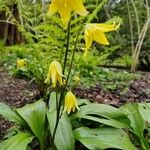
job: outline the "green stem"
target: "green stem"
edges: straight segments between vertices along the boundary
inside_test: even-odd
[[[76,37],[76,39],[74,47],[72,56],[70,65],[68,73],[66,83],[66,87],[68,84],[69,79],[71,72],[73,63],[75,55],[75,54],[77,47],[78,40],[79,34],[77,32]]]
[[[76,50],[77,49],[77,45],[79,36],[79,34],[80,33],[76,32],[76,38],[74,47],[72,55],[69,69],[66,81],[66,83],[63,91],[62,89],[63,94],[65,90],[66,91],[68,84],[68,83],[70,76],[71,72],[74,59]],[[61,118],[61,117],[63,113],[64,105],[63,108],[60,114],[59,118]],[[62,102],[61,100],[60,107],[61,107]],[[80,29],[77,31],[82,31]]]
[[[64,62],[63,70],[62,72],[64,75],[66,66],[67,62],[67,58],[69,50],[70,38],[70,22],[69,20],[67,31],[67,42],[65,55]]]
[[[61,105],[63,100],[63,96],[66,88],[66,85],[62,88],[61,93],[59,100],[57,104],[57,109],[56,107],[57,111],[56,118],[56,122],[52,138],[54,144],[54,142],[55,136],[57,128],[59,123],[60,117],[59,118],[60,114]],[[65,72],[65,70],[67,62],[67,58],[69,50],[70,38],[70,21],[69,21],[67,29],[67,38],[66,49],[65,53],[64,64],[62,73],[64,74]]]
[[[68,83],[70,76],[71,72],[74,59],[76,50],[77,48],[78,41],[79,35],[77,31],[75,43],[72,55],[69,69],[66,82],[64,89],[64,91],[65,91],[68,85]],[[63,113],[63,108],[60,114],[60,118],[59,116],[60,119]],[[79,31],[80,31],[80,30],[79,29]],[[61,101],[61,103],[62,103],[62,102]],[[61,106],[61,105],[60,104],[60,106]],[[63,107],[64,109],[64,106]]]

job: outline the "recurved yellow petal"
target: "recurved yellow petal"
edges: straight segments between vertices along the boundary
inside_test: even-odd
[[[83,4],[83,0],[70,0],[71,2],[72,7],[73,5],[73,10],[77,13],[82,16],[85,16],[89,13],[85,8]]]
[[[65,8],[63,8],[58,11],[61,17],[61,20],[62,22],[65,26],[66,28],[68,24],[71,16],[71,11],[70,13],[69,9]]]
[[[49,8],[48,14],[50,14],[50,16],[56,13],[57,12],[59,13],[62,21],[65,26],[67,26],[71,16],[71,12],[74,11],[80,15],[84,16],[88,14],[86,13],[88,13],[83,5],[83,4],[82,0],[52,0],[52,1]]]
[[[56,1],[52,0],[52,2],[49,8],[48,14],[51,16],[57,12],[58,10],[58,4],[54,2]]]
[[[106,23],[102,23],[100,24],[94,24],[96,30],[98,30],[104,32],[108,32],[117,30],[120,26],[120,24],[116,25],[115,23],[111,24]]]
[[[89,49],[92,44],[92,39],[93,41],[92,37],[93,39],[91,31],[87,29],[86,31],[85,29],[85,39],[86,45],[86,49]]]
[[[93,33],[93,40],[103,45],[109,45],[109,43],[104,33],[100,31],[95,32],[97,33]]]
[[[92,41],[95,41],[103,45],[109,45],[109,43],[105,35],[105,32],[108,32],[117,30],[119,28],[120,24],[116,25],[114,22],[113,24],[103,23],[99,24],[95,23],[90,23],[86,25],[85,30],[85,49],[84,56],[86,56],[89,48],[91,47],[92,43]]]

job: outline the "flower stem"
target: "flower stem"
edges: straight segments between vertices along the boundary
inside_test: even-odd
[[[54,138],[55,140],[56,131],[59,123],[60,117],[61,119],[60,115],[61,103],[62,105],[63,98],[66,88],[66,83],[65,86],[61,89],[61,93],[58,103],[56,104],[57,106],[56,107],[57,111],[56,112],[56,121],[54,131],[52,137],[53,145],[54,143]],[[70,38],[70,21],[69,21],[67,29],[67,38],[66,49],[65,53],[64,64],[62,73],[65,74],[65,70],[67,62],[67,58],[69,50]],[[57,99],[58,99],[58,98],[56,95]]]
[[[70,77],[71,72],[74,59],[75,55],[75,54],[77,47],[78,42],[79,34],[80,33],[76,32],[76,36],[74,48],[72,54],[70,65],[68,72],[68,73],[65,86],[64,88],[64,92],[66,90],[68,86],[68,82]],[[60,119],[63,113],[64,105],[63,108],[61,112],[60,111],[60,115],[59,117]],[[79,29],[79,31],[80,31],[80,30]],[[61,103],[62,103],[62,102],[61,101]]]
[[[65,70],[67,62],[67,58],[69,49],[70,39],[70,21],[69,21],[67,29],[67,38],[66,49],[65,53],[64,64],[62,73],[65,74]]]
[[[73,51],[71,60],[69,69],[66,82],[66,87],[68,84],[69,79],[71,72],[73,63],[75,55],[75,54],[77,47],[78,40],[79,34],[77,32],[76,37],[76,39]]]

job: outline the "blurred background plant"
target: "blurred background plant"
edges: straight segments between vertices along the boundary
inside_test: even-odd
[[[92,50],[90,53],[103,58],[103,63],[99,62],[98,65],[102,64],[105,65],[116,65],[128,67],[132,66],[132,70],[135,70],[133,66],[144,69],[148,70],[150,65],[150,53],[149,46],[150,41],[148,37],[149,33],[149,8],[149,4],[148,0],[142,1],[144,0],[124,0],[120,1],[116,0],[115,1],[109,0],[102,0],[100,4],[100,0],[92,1],[87,0],[86,3],[89,11],[92,12],[87,18],[83,19],[83,17],[73,18],[72,24],[71,37],[71,42],[75,42],[75,35],[77,30],[81,28],[81,22],[104,22],[109,19],[112,21],[118,22],[122,22],[121,29],[116,33],[110,33],[108,37],[110,42],[111,42],[111,46],[101,46],[97,45],[91,48]],[[46,13],[49,1],[38,1],[22,0],[24,1],[16,0],[11,1],[8,0],[4,1],[0,1],[0,28],[1,32],[0,37],[3,43],[7,45],[11,45],[22,44],[19,46],[21,49],[24,44],[28,44],[37,49],[42,52],[42,50],[50,52],[50,56],[59,51],[59,55],[63,56],[63,49],[65,45],[65,38],[64,30],[61,24],[59,19],[55,16],[49,18]],[[81,52],[83,47],[83,36],[80,36],[79,39],[81,43],[78,48],[78,51]],[[3,48],[1,44],[1,52]]]
[[[103,80],[103,77],[106,78],[107,74],[101,67],[106,66],[104,67],[131,68],[133,72],[133,64],[139,68],[148,70],[150,65],[150,52],[149,47],[150,43],[148,25],[145,27],[149,13],[148,1],[138,0],[133,1],[131,0],[121,0],[123,1],[115,0],[116,1],[108,0],[97,0],[93,1],[87,0],[86,2],[87,8],[91,14],[83,19],[83,17],[73,17],[71,24],[71,32],[70,45],[75,42],[75,39],[77,30],[81,30],[83,33],[82,22],[106,22],[104,21],[121,23],[120,30],[115,33],[111,33],[107,36],[112,46],[101,46],[98,44],[94,43],[90,50],[88,58],[83,59],[82,56],[84,45],[84,38],[83,34],[79,36],[79,42],[75,59],[74,71],[71,75],[80,76],[81,78],[81,85],[83,81],[89,85],[93,82],[87,83],[89,80],[82,81],[83,77],[91,78],[91,81],[95,80]],[[0,36],[1,40],[0,45],[0,64],[6,66],[15,76],[25,76],[38,84],[42,93],[43,93],[44,84],[44,80],[46,76],[46,71],[50,62],[55,59],[63,60],[66,35],[64,34],[64,30],[62,24],[57,16],[48,17],[47,12],[49,0],[45,1],[15,0],[11,1],[8,0],[4,1],[0,1]],[[18,70],[16,67],[16,62],[18,58],[27,60],[27,68],[24,70]],[[145,35],[142,36],[144,40],[139,39],[140,31],[145,33],[145,28],[143,32],[142,31],[142,27],[147,28]],[[142,45],[138,49],[138,53],[135,48],[139,40]],[[71,52],[74,47],[70,47]],[[109,74],[113,74],[111,70]],[[69,62],[70,57],[69,55],[68,60]]]

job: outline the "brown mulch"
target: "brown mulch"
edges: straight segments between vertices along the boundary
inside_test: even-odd
[[[33,100],[38,94],[37,88],[36,84],[32,83],[30,83],[30,81],[25,79],[15,78],[6,72],[4,71],[0,71],[0,102],[4,102],[12,106],[14,106],[19,107],[24,105],[33,101]]]
[[[144,73],[142,77],[142,78],[135,80],[130,84],[128,89],[124,92],[124,89],[122,88],[117,89],[113,91],[110,91],[104,90],[100,84],[94,87],[92,87],[88,89],[84,89],[79,87],[75,88],[75,92],[78,97],[90,99],[92,101],[96,101],[100,103],[110,104],[115,106],[119,106],[125,103],[130,102],[150,102],[150,73]],[[0,70],[0,102],[4,102],[9,105],[18,107],[23,106],[28,103],[30,103],[34,101],[39,95],[36,84],[30,82],[29,80],[17,78],[12,77],[9,73],[3,70]],[[0,118],[0,140],[4,134],[5,134],[7,129],[13,125],[2,118]]]
[[[92,87],[88,89],[84,89],[79,87],[77,88],[75,88],[76,94],[78,97],[88,99],[93,102],[97,101],[98,103],[102,103],[109,104],[115,106],[119,106],[125,103],[134,102],[150,102],[150,73],[144,73],[142,77],[139,79],[135,80],[130,83],[128,88],[126,90],[123,88],[119,88],[113,91],[108,91],[103,89],[101,85],[98,85],[94,87]]]
[[[8,72],[1,70],[0,71],[0,102],[3,102],[11,106],[19,107],[25,105],[25,104],[33,102],[39,94],[39,93],[37,89],[36,84],[32,83],[31,84],[29,80],[23,79],[15,78],[8,73]],[[9,127],[12,126],[12,123],[10,123],[1,117],[0,118],[0,140],[1,138]]]

